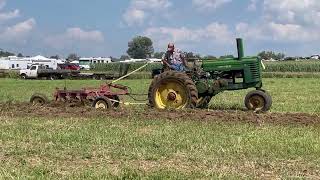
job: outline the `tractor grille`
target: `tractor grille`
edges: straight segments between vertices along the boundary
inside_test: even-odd
[[[259,62],[254,62],[256,63],[252,63],[248,64],[251,72],[252,74],[252,78],[255,79],[260,79],[261,74],[260,73],[260,66]]]

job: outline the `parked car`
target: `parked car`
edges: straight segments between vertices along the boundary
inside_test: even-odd
[[[67,64],[59,64],[58,67],[59,69],[68,70],[72,70],[79,71],[81,69],[79,65],[70,63],[65,63]]]

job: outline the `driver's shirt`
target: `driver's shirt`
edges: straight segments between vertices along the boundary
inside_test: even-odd
[[[164,59],[171,65],[179,65],[183,63],[182,61],[183,55],[182,53],[176,51],[172,52],[174,53],[168,52],[167,51],[163,58]]]

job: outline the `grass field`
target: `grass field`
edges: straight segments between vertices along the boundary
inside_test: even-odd
[[[225,124],[198,122],[187,120],[169,121],[162,119],[137,119],[133,117],[125,117],[121,119],[115,119],[106,117],[87,119],[63,118],[10,118],[0,117],[0,134],[1,143],[0,150],[0,179],[14,179],[19,178],[23,179],[66,178],[80,179],[127,178],[136,179],[142,177],[156,179],[170,178],[176,179],[215,178],[231,178],[235,179],[242,178],[295,178],[300,177],[319,178],[320,161],[319,156],[320,127],[270,126],[257,127],[252,125],[240,124]]]
[[[283,78],[279,79],[264,79],[264,88],[270,92],[273,98],[274,103],[272,108],[272,112],[297,112],[316,113],[320,113],[320,84],[318,79],[298,78],[299,79],[294,78],[290,79]],[[10,101],[27,102],[33,93],[36,92],[44,93],[49,97],[51,97],[54,90],[57,87],[63,88],[66,82],[67,87],[71,89],[73,88],[90,87],[98,87],[103,81],[85,80],[81,81],[68,80],[66,81],[38,81],[30,80],[26,81],[22,80],[6,79],[0,79],[0,101]],[[225,92],[217,96],[211,101],[210,108],[217,109],[241,109],[244,107],[243,100],[248,90],[241,91]],[[125,85],[129,85],[132,89],[134,93],[147,93],[151,80],[145,79],[140,80],[131,80],[121,81]],[[148,97],[138,97],[141,99],[145,99]],[[131,99],[125,99],[129,101]]]
[[[210,120],[202,121],[180,117],[169,119],[158,116],[141,118],[133,113],[119,118],[115,118],[111,116],[73,117],[62,117],[51,115],[41,117],[25,114],[25,116],[7,115],[0,116],[0,179],[139,179],[143,178],[158,179],[213,179],[217,178],[234,179],[244,178],[249,179],[267,179],[284,178],[293,179],[297,178],[320,179],[320,126],[316,124],[307,126],[293,124],[289,125],[271,124],[256,125],[244,123],[216,122],[214,116]],[[265,89],[269,90],[274,100],[273,112],[299,112],[320,115],[320,84],[318,79],[271,79],[264,79]],[[28,81],[8,79],[0,79],[0,102],[14,101],[23,102],[28,100],[33,92],[41,92],[50,96],[55,87],[63,87],[66,81]],[[243,109],[243,99],[247,90],[235,92],[226,92],[217,96],[209,106],[214,109]],[[122,83],[131,86],[134,92],[146,93],[151,80],[127,80]],[[77,88],[85,86],[97,87],[102,81],[73,81],[67,80],[67,88]],[[5,111],[5,104],[0,106],[0,110]],[[145,111],[142,108],[136,111]]]
[[[266,67],[265,72],[320,72],[320,61],[313,61],[302,60],[300,61],[287,61],[271,62],[267,62],[265,63]]]

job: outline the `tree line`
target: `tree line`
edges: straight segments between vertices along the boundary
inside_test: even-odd
[[[130,58],[137,59],[155,58],[160,59],[163,57],[166,52],[165,51],[155,52],[153,47],[153,43],[151,39],[148,37],[142,36],[138,36],[129,41],[128,46],[127,55],[123,55],[119,58],[122,60]],[[194,58],[201,59],[201,58],[208,59],[218,59],[218,57],[211,55],[205,56],[201,56],[200,54],[192,52],[184,52],[186,57],[186,58],[190,59]],[[232,59],[233,55],[227,55],[226,56],[222,56],[219,58],[231,57]]]
[[[119,58],[115,58],[111,57],[113,61],[117,61],[124,60],[132,58],[135,59],[139,59],[154,58],[161,59],[165,53],[165,51],[155,52],[152,41],[149,37],[141,36],[137,36],[132,39],[132,40],[128,42],[128,48],[126,54],[123,55]],[[283,53],[278,53],[271,51],[262,51],[257,55],[263,59],[268,60],[272,59],[277,60],[290,60],[290,58],[284,58],[287,56]],[[202,56],[198,53],[192,52],[185,52],[184,51],[186,58],[191,59],[209,59],[230,58],[234,58],[234,56],[232,55],[226,55],[218,57],[213,55],[210,55]],[[67,60],[71,61],[78,60],[80,58],[76,53],[72,53],[68,55]],[[0,51],[0,57],[16,56],[15,55],[15,54],[7,51],[1,50]],[[60,55],[52,55],[54,56],[50,56],[50,58],[55,59],[60,59]],[[19,57],[23,57],[24,56],[20,53],[16,55]]]
[[[154,58],[161,59],[165,53],[164,51],[160,52],[154,52],[153,43],[151,39],[147,37],[142,36],[138,36],[134,38],[133,39],[133,40],[128,43],[128,46],[127,55],[123,55],[120,59],[127,59],[131,57],[132,58],[137,59]],[[278,60],[282,60],[286,57],[284,53],[278,53],[271,51],[262,51],[257,55],[261,58],[267,60],[271,59]],[[226,55],[218,57],[213,55],[201,56],[200,54],[192,52],[185,52],[186,58],[193,59],[191,58],[204,59],[234,58],[234,56],[232,55]]]

